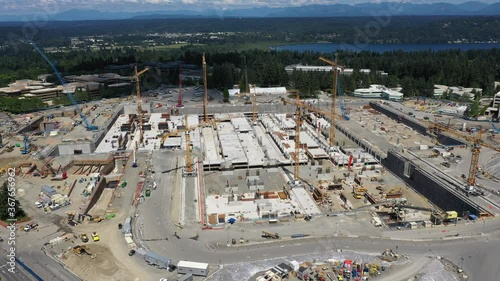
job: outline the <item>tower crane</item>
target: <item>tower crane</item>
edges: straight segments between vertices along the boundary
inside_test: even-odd
[[[295,123],[296,123],[295,130],[295,151],[294,172],[294,183],[297,184],[299,183],[299,165],[300,159],[299,155],[300,151],[300,127],[302,123],[301,116],[300,98],[300,97],[299,93],[296,93],[296,102]]]
[[[332,67],[333,78],[332,93],[332,97],[331,116],[336,116],[335,109],[336,104],[335,106],[337,91],[338,82],[337,84],[338,76],[338,71],[340,66],[338,64],[338,56],[336,53],[334,61],[324,58],[320,56],[319,59],[331,65]],[[329,142],[330,147],[333,147],[335,144],[334,139],[335,141],[335,133],[334,118],[332,118],[331,121],[330,131]]]
[[[500,153],[500,148],[494,146],[487,143],[483,142],[482,137],[482,131],[478,130],[477,136],[473,137],[465,135],[453,129],[437,123],[424,122],[428,124],[428,129],[435,133],[440,132],[444,132],[460,138],[467,141],[471,145],[472,157],[467,180],[467,191],[472,191],[475,185],[476,181],[476,173],[478,169],[479,158],[481,149],[481,147],[486,147],[496,151]]]
[[[188,116],[186,113],[185,118],[185,125],[186,129],[185,133],[186,143],[186,156],[185,154],[186,160],[185,158],[186,164],[186,169],[184,173],[184,176],[195,176],[196,174],[194,173],[192,160],[191,155],[191,146],[190,133],[190,129],[188,123]]]
[[[208,123],[208,98],[207,79],[207,69],[205,57],[205,56],[204,52],[202,58],[203,71],[203,75],[204,91],[204,100],[203,104],[204,110],[204,122],[207,123]]]
[[[149,68],[146,68],[138,72],[137,70],[137,66],[135,66],[134,71],[134,75],[131,80],[134,80],[136,84],[137,102],[138,121],[140,132],[139,143],[137,144],[142,144],[143,140],[143,128],[142,107],[142,100],[141,96],[140,87],[139,76],[149,70]],[[138,148],[136,144],[136,149]]]
[[[252,121],[254,125],[256,125],[257,119],[257,112],[258,114],[257,108],[257,104],[256,95],[254,92],[253,99],[253,104]]]
[[[87,130],[92,131],[97,131],[98,127],[90,124],[78,105],[78,103],[70,91],[66,91],[66,93],[71,102],[74,104]],[[58,79],[63,87],[65,86],[65,82],[60,73],[55,66],[45,54],[34,42],[30,42],[30,43],[34,48],[47,62],[52,68],[54,71]]]

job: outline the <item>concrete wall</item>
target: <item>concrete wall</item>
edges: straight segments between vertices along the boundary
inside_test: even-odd
[[[56,154],[55,156],[68,155],[73,155],[75,154],[75,150],[82,150],[82,154],[88,155],[89,154],[93,153],[95,150],[95,144],[93,143],[72,143],[68,144],[62,144],[58,145],[57,149]]]
[[[405,114],[405,113],[397,111],[397,110],[381,104],[373,102],[370,102],[370,106],[375,110],[393,119],[398,120],[399,116],[403,116],[403,121],[402,119],[403,124],[404,124],[412,128],[422,135],[427,135],[427,127],[424,125],[418,122],[418,120]]]
[[[421,169],[412,162],[406,158],[399,152],[392,150],[388,152],[388,157],[383,161],[383,165],[422,195],[429,199],[434,204],[444,211],[457,211],[461,216],[464,212],[468,211],[473,214],[479,215],[479,213],[485,211],[470,200],[456,194],[448,189],[448,188],[432,179],[425,171]],[[410,166],[408,176],[405,175],[405,163]]]
[[[107,185],[106,179],[103,177],[101,177],[101,179],[94,190],[92,196],[85,209],[83,214],[87,214],[97,202],[102,194]]]

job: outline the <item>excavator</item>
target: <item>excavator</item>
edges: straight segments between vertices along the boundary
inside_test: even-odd
[[[78,245],[74,247],[73,246],[73,251],[75,254],[76,255],[81,257],[84,254],[91,256],[91,258],[95,258],[96,256],[96,255],[92,253],[88,246],[84,245]]]

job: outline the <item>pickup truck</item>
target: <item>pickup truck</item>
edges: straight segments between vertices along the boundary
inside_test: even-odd
[[[29,223],[24,227],[24,231],[28,232],[33,229],[37,227],[38,225],[38,223],[36,222],[31,222]]]

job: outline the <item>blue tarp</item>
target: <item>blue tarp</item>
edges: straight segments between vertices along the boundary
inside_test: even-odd
[[[233,224],[237,221],[236,220],[235,218],[230,218],[228,221],[228,223]]]
[[[469,218],[470,220],[474,220],[477,219],[477,216],[473,214],[469,214]]]

